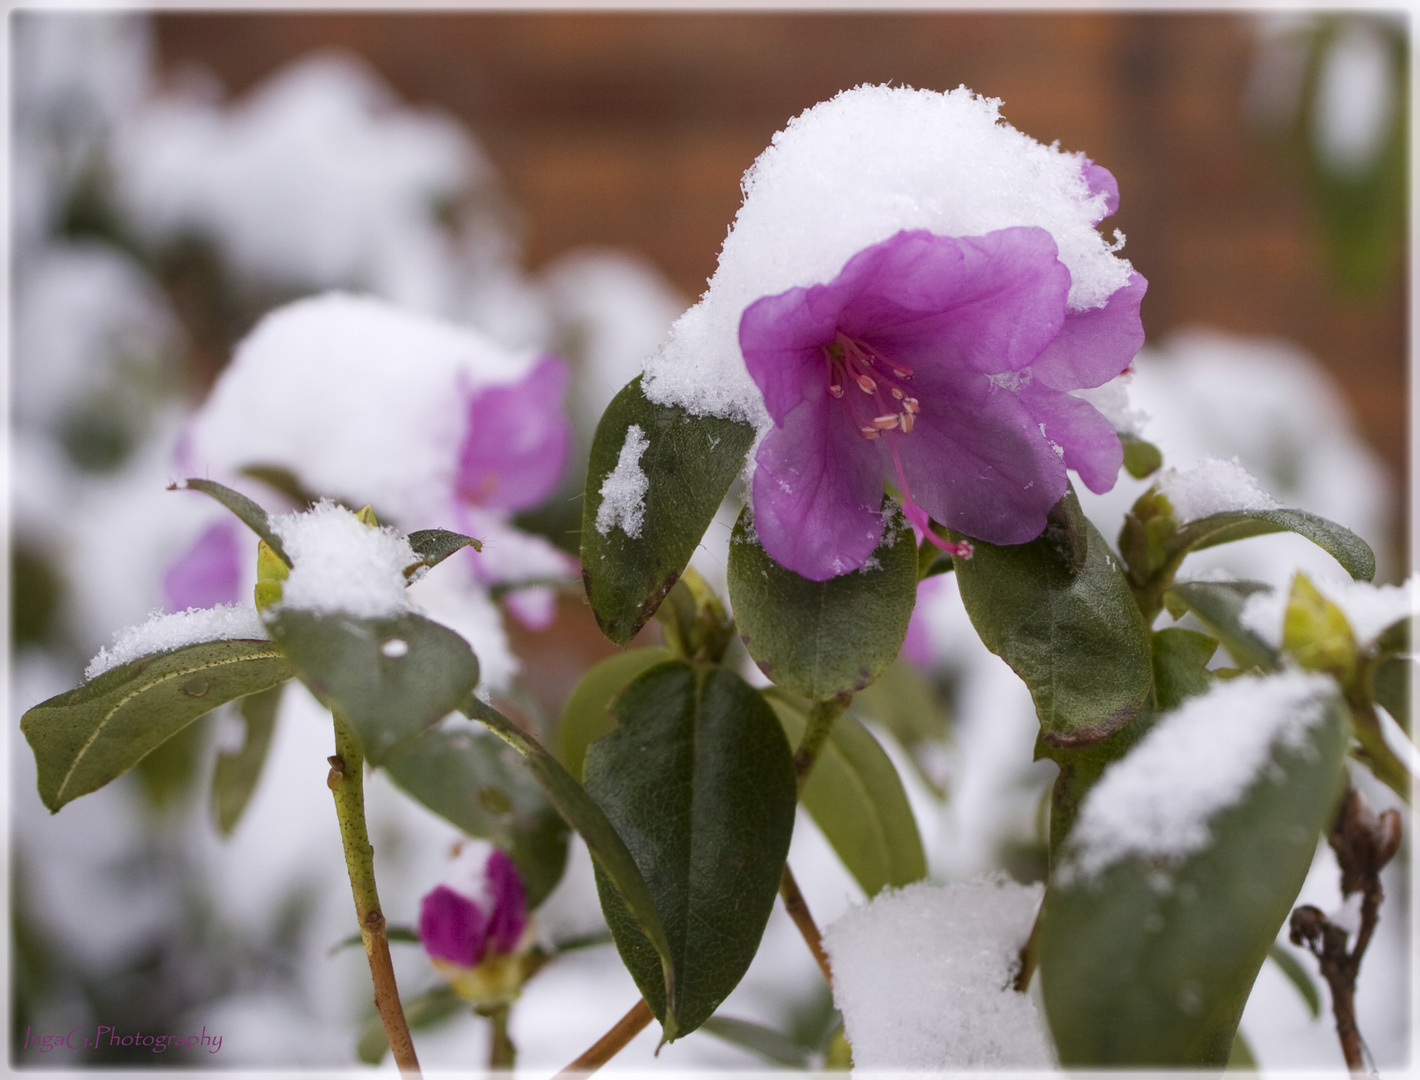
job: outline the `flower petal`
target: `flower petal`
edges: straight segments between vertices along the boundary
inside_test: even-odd
[[[823,381],[825,370],[820,347],[835,341],[839,308],[825,286],[816,286],[811,288],[794,288],[780,294],[761,298],[747,307],[741,318],[739,330],[739,343],[748,371],[762,392],[767,410],[776,424],[781,424],[789,413],[805,400],[805,389],[814,381]]]
[[[1098,495],[1113,488],[1123,463],[1122,445],[1112,423],[1086,401],[1067,393],[1057,392],[1033,383],[1020,389],[1020,396],[1035,419],[1042,425],[1047,439],[1061,447],[1065,466],[1076,471],[1087,487]]]
[[[495,848],[488,858],[485,869],[488,892],[491,898],[492,912],[487,925],[485,952],[506,953],[513,951],[524,931],[527,921],[525,889],[515,865],[509,856],[500,849]]]
[[[1059,337],[1046,348],[1031,366],[1033,380],[1057,390],[1072,390],[1099,386],[1120,374],[1132,361],[1145,341],[1140,315],[1140,304],[1149,284],[1140,274],[1133,273],[1126,284],[1114,293],[1102,307],[1068,314]]]
[[[954,382],[950,392],[922,393],[923,407],[911,434],[895,441],[914,500],[936,520],[970,537],[997,545],[1030,542],[1044,530],[1047,512],[1066,489],[1065,464],[1042,433],[1038,422],[1015,393],[993,385],[983,376]],[[888,449],[881,450],[887,468]]]
[[[469,967],[474,966],[483,954],[488,936],[488,921],[479,907],[473,901],[445,885],[440,885],[425,896],[421,903],[419,935],[426,952],[430,957]]]
[[[1117,212],[1119,205],[1119,190],[1117,181],[1109,170],[1094,163],[1093,159],[1086,159],[1082,172],[1092,195],[1103,193],[1105,197],[1105,212],[1091,224],[1097,224],[1106,217],[1112,216]]]
[[[460,452],[456,488],[461,497],[474,504],[514,511],[534,506],[552,492],[562,474],[571,440],[571,424],[560,408],[568,379],[568,368],[558,357],[545,357],[518,383],[486,389],[470,397],[467,406],[468,427]]]
[[[756,532],[769,555],[782,566],[812,580],[820,581],[862,567],[882,539],[881,509],[884,471],[873,444],[858,435],[838,409],[832,409],[822,380],[808,388],[806,399],[766,435],[757,453],[752,492]]]
[[[163,588],[169,612],[180,612],[189,608],[208,608],[236,602],[239,598],[242,574],[239,527],[235,521],[222,519],[208,527],[189,550],[170,566],[163,578]]]

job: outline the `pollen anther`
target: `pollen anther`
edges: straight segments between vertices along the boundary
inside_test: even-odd
[[[869,376],[865,374],[856,375],[856,381],[862,391],[867,394],[872,394],[876,392],[877,386],[876,382]]]
[[[896,429],[899,424],[899,414],[889,414],[884,416],[875,417],[873,421],[874,426],[883,430],[889,430]]]

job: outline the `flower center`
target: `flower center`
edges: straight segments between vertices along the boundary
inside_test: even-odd
[[[906,386],[913,374],[911,368],[884,357],[862,342],[838,332],[835,342],[821,347],[827,368],[828,392],[836,399],[841,400],[854,427],[864,439],[879,439],[885,430],[910,434],[921,405]]]

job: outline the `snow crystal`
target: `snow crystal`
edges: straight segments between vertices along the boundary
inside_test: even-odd
[[[1297,750],[1306,745],[1306,732],[1324,718],[1326,699],[1335,693],[1334,681],[1322,675],[1293,671],[1261,677],[1239,677],[1219,684],[1164,716],[1124,758],[1110,766],[1086,798],[1068,841],[1067,861],[1059,878],[1064,885],[1080,876],[1090,880],[1118,861],[1132,856],[1180,858],[1207,846],[1210,820],[1239,801],[1270,766],[1274,744]]]
[[[102,648],[86,667],[83,678],[90,680],[107,671],[142,657],[214,640],[264,640],[267,634],[254,607],[241,605],[220,605],[209,609],[190,608],[184,611],[170,614],[154,613],[145,623],[117,631],[112,648]]]
[[[1367,582],[1319,576],[1307,578],[1322,595],[1340,608],[1350,625],[1358,643],[1364,647],[1397,621],[1417,613],[1417,588],[1420,584],[1420,575],[1414,575],[1401,585],[1373,585]],[[1249,596],[1240,616],[1243,625],[1274,646],[1280,646],[1286,607],[1290,596],[1290,589],[1256,593]]]
[[[398,522],[402,528],[448,527],[448,508],[453,502],[459,450],[468,428],[467,399],[477,389],[514,382],[526,375],[536,357],[532,352],[510,352],[475,332],[371,298],[335,293],[292,303],[267,315],[241,343],[193,422],[185,466],[195,474],[232,476],[245,465],[278,465],[291,469],[308,489],[373,504],[381,518]]]
[[[1043,885],[1021,885],[996,876],[943,886],[919,882],[900,890],[886,890],[827,927],[822,937],[831,962],[835,1003],[843,1015],[846,1035],[853,1048],[854,1070],[946,1070],[966,1068],[1053,1068],[1050,1046],[1033,1000],[1011,987],[1021,948],[1028,936],[1043,895]]]
[[[599,488],[601,501],[594,525],[600,534],[605,535],[615,526],[619,525],[630,538],[639,538],[644,517],[644,498],[649,486],[649,480],[639,466],[639,459],[650,444],[641,427],[634,424],[628,427],[616,467]]]
[[[283,586],[280,608],[326,613],[343,613],[362,618],[379,618],[397,614],[407,609],[404,570],[419,561],[407,539],[391,528],[367,526],[354,512],[324,499],[308,512],[273,516],[270,523],[292,562],[290,574]]]
[[[1158,487],[1171,501],[1177,521],[1181,524],[1222,512],[1276,509],[1280,505],[1261,489],[1256,479],[1247,472],[1236,458],[1226,461],[1209,457],[1188,470],[1167,469],[1159,476]]]
[[[745,369],[738,346],[738,325],[745,307],[761,297],[832,280],[852,255],[905,229],[926,229],[943,236],[973,236],[1012,226],[1039,226],[1049,230],[1073,279],[1068,303],[1072,312],[1098,307],[1128,280],[1130,264],[1114,255],[1094,224],[1105,215],[1105,195],[1091,192],[1083,172],[1087,158],[1040,144],[1003,121],[999,100],[979,97],[964,87],[945,93],[884,86],[860,86],[806,110],[777,135],[743,178],[744,201],[721,251],[718,267],[703,298],[677,321],[661,350],[647,362],[646,395],[656,402],[682,405],[695,413],[743,418],[764,430],[770,423],[759,394]]]

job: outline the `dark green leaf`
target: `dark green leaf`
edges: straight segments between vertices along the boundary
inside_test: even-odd
[[[1229,652],[1237,666],[1244,669],[1256,667],[1264,671],[1275,670],[1279,663],[1277,651],[1260,637],[1241,623],[1241,613],[1249,595],[1269,588],[1261,583],[1240,581],[1236,582],[1190,582],[1176,583],[1165,594],[1165,602],[1192,612]]]
[[[567,858],[567,828],[517,755],[502,740],[480,730],[457,727],[431,730],[401,746],[384,765],[389,777],[406,793],[471,836],[489,840],[507,852],[517,866],[524,884],[530,909],[539,905],[561,878]]]
[[[1179,627],[1166,627],[1151,635],[1156,698],[1157,707],[1163,711],[1175,709],[1185,698],[1203,693],[1213,684],[1206,666],[1218,648],[1218,641],[1208,635]]]
[[[1393,656],[1378,666],[1373,676],[1372,691],[1375,702],[1385,709],[1407,733],[1411,733],[1410,698],[1410,689],[1415,670],[1415,661],[1405,656]]]
[[[394,746],[428,728],[459,707],[478,681],[478,661],[464,639],[452,630],[416,614],[404,613],[379,620],[282,608],[277,610],[268,627],[314,695],[329,708],[337,708],[350,720],[359,735],[365,756],[372,765],[383,765]]]
[[[461,549],[471,546],[477,551],[482,551],[482,542],[474,538],[442,529],[428,529],[409,533],[407,539],[416,554],[420,556],[424,567],[433,567]]]
[[[668,1004],[655,952],[600,869],[597,882],[604,912],[624,963],[671,1041],[699,1028],[737,984],[754,956],[775,899],[793,827],[796,793],[791,753],[780,724],[764,699],[730,670],[670,660],[641,674],[611,705],[620,727],[590,747],[585,764],[586,786],[626,842],[648,884],[669,939],[677,977],[675,998]]]
[[[284,682],[296,672],[271,641],[231,640],[202,643],[139,659],[109,671],[74,690],[56,696],[26,711],[20,725],[36,757],[39,793],[45,805],[53,811],[82,795],[97,789],[135,765],[147,753],[217,706]]]
[[[1120,438],[1124,455],[1124,468],[1134,479],[1143,479],[1157,471],[1163,464],[1162,454],[1158,447],[1132,434],[1121,434]]]
[[[602,417],[593,440],[583,509],[581,558],[588,597],[602,631],[616,643],[625,645],[652,615],[684,569],[735,477],[739,474],[754,437],[753,427],[733,420],[693,415],[678,407],[654,404],[644,396],[639,375],[614,398]],[[616,467],[631,426],[637,426],[648,445],[638,462],[649,486],[642,501],[644,513],[636,537],[629,536],[621,524],[611,524],[604,533],[596,527],[603,485]]]
[[[401,1003],[410,1030],[419,1030],[433,1027],[457,1015],[471,1011],[471,1006],[446,984],[442,984]],[[361,1031],[357,1046],[357,1056],[361,1062],[370,1065],[379,1065],[389,1050],[388,1040],[380,1017],[376,1014],[367,1019]]]
[[[644,671],[670,658],[669,650],[657,647],[647,647],[620,653],[597,664],[584,674],[565,703],[556,732],[556,754],[574,778],[581,780],[584,760],[587,749],[592,742],[615,729],[616,723],[607,708],[612,699]]]
[[[1301,535],[1332,555],[1355,579],[1370,581],[1375,573],[1375,556],[1366,542],[1344,527],[1319,516],[1295,509],[1226,511],[1193,521],[1181,528],[1168,543],[1170,553],[1201,550],[1218,545],[1259,535],[1288,531]]]
[[[493,708],[469,694],[462,707],[471,718],[483,724],[523,756],[531,772],[563,819],[581,835],[599,872],[598,883],[605,905],[606,891],[599,886],[610,880],[658,959],[661,980],[658,991],[662,1000],[677,1001],[676,971],[671,946],[653,895],[625,841],[588,793],[547,750],[522,729]]]
[[[845,866],[869,898],[885,887],[902,887],[926,876],[927,868],[918,828],[897,771],[873,735],[849,714],[837,717],[801,796],[803,804]],[[772,689],[764,694],[782,723],[789,745],[797,747],[807,726],[808,703]]]
[[[732,1017],[712,1016],[702,1026],[702,1030],[723,1040],[755,1054],[770,1063],[800,1070],[809,1070],[811,1051],[781,1032],[760,1023]]]
[[[1329,696],[1322,720],[1306,729],[1300,746],[1281,739],[1271,747],[1271,760],[1234,804],[1214,815],[1207,825],[1210,837],[1205,847],[1181,856],[1125,857],[1090,878],[1053,871],[1042,914],[1040,966],[1045,1004],[1062,1063],[1068,1067],[1220,1067],[1227,1062],[1239,1018],[1254,981],[1310,867],[1318,836],[1330,823],[1342,784],[1348,721],[1340,696]]]
[[[1023,545],[1001,546],[976,542],[973,558],[956,560],[962,600],[985,646],[1008,662],[1030,689],[1046,743],[1075,746],[1096,741],[1121,728],[1144,705],[1152,686],[1150,639],[1128,581],[1104,538],[1086,521],[1087,557],[1084,567],[1076,574],[1048,536]]]
[[[1300,960],[1286,947],[1274,941],[1269,947],[1268,954],[1304,1000],[1312,1017],[1319,1018],[1321,1011],[1321,999],[1317,986],[1309,973]]]
[[[289,568],[291,563],[279,539],[271,529],[268,516],[265,510],[252,500],[238,492],[212,481],[198,478],[189,478],[171,486],[169,490],[191,489],[205,493],[221,503],[253,531]]]
[[[1048,838],[1049,864],[1054,867],[1083,801],[1108,766],[1125,755],[1158,718],[1158,712],[1146,705],[1123,727],[1098,742],[1077,746],[1053,746],[1038,735],[1034,756],[1036,760],[1047,759],[1055,761],[1060,770],[1052,786]]]
[[[1241,1030],[1236,1030],[1226,1064],[1227,1071],[1256,1072],[1258,1067],[1255,1057],[1248,1042],[1244,1036]]]
[[[228,836],[235,828],[259,780],[270,746],[284,684],[277,685],[242,699],[239,707],[245,729],[245,735],[242,747],[234,753],[219,753],[212,778],[211,797],[212,812],[220,832]]]
[[[891,514],[881,544],[865,568],[820,582],[806,579],[776,564],[758,543],[747,507],[737,522],[731,538],[727,569],[730,597],[740,635],[756,664],[776,685],[816,701],[865,688],[892,663],[901,648],[916,598],[917,551],[908,522],[901,515]]]

